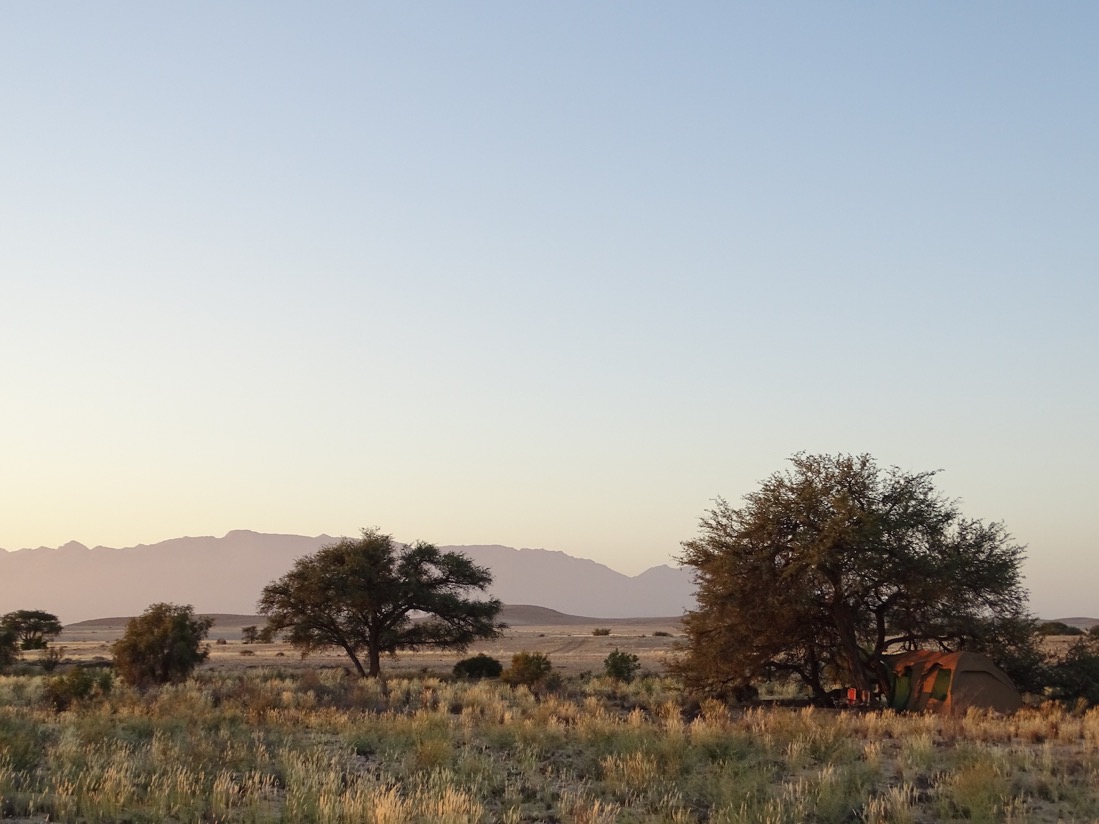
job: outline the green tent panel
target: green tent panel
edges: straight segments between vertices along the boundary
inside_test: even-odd
[[[1006,714],[1013,712],[1022,705],[1021,696],[1008,677],[984,654],[964,651],[949,653],[920,650],[886,658],[895,678],[892,707],[898,710],[923,711],[950,714],[964,714],[969,708],[987,709]]]

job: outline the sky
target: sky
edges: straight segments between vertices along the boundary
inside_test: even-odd
[[[631,574],[674,559],[716,496],[736,502],[798,453],[871,453],[882,466],[941,471],[936,485],[970,517],[1002,522],[1026,551],[1032,610],[1048,617],[1099,616],[1099,559],[1090,515],[1099,489],[1099,322],[1099,6],[1093,3],[311,3],[5,3],[0,24],[0,547],[130,545],[238,530],[345,536],[374,525],[402,540],[555,548]]]

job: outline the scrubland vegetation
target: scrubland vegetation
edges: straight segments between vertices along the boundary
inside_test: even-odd
[[[105,822],[579,822],[774,822],[1093,821],[1099,808],[1099,710],[1077,711],[1053,703],[1002,719],[975,713],[959,718],[778,708],[732,709],[718,702],[692,703],[673,679],[648,675],[628,683],[604,677],[567,678],[551,688],[428,676],[379,680],[351,677],[342,669],[294,672],[258,668],[250,671],[201,671],[186,682],[138,691],[101,673],[77,679],[68,703],[55,701],[61,675],[26,674],[0,677],[0,815],[32,821]]]

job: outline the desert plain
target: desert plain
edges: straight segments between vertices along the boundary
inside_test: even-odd
[[[548,656],[555,668],[563,677],[602,672],[604,658],[615,649],[637,655],[644,673],[659,673],[682,631],[679,617],[606,619],[567,615],[541,606],[505,606],[500,619],[508,625],[499,638],[473,644],[464,652],[429,650],[406,651],[382,661],[384,675],[447,674],[459,659],[483,653],[498,659],[506,666],[517,652],[539,652]],[[263,626],[263,616],[216,614],[209,636],[210,655],[202,670],[234,670],[276,666],[292,670],[351,667],[343,650],[331,649],[315,652],[304,658],[285,642],[245,644],[241,641],[244,626]],[[122,637],[128,617],[108,617],[68,625],[54,645],[63,647],[65,659],[75,662],[109,661],[112,643]],[[599,629],[610,634],[594,634]]]

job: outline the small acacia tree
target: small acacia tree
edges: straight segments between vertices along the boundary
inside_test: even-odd
[[[51,613],[39,610],[19,610],[0,616],[0,626],[14,633],[21,650],[32,650],[45,649],[49,642],[61,634],[63,628],[58,618]]]
[[[870,456],[823,456],[799,454],[791,458],[792,468],[769,478],[736,509],[722,500],[702,518],[699,538],[684,543],[683,562],[694,569],[699,607],[685,616],[686,644],[675,669],[697,690],[718,694],[750,693],[753,680],[785,676],[799,679],[822,699],[832,684],[890,692],[891,680],[882,656],[889,651],[920,646],[986,651],[1013,674],[1032,674],[1036,665],[1033,631],[1019,572],[1023,553],[999,523],[987,524],[962,517],[955,502],[940,495],[932,484],[933,474],[880,469]]]
[[[112,646],[115,668],[120,678],[127,683],[142,688],[157,684],[174,683],[185,680],[195,668],[208,657],[209,649],[204,642],[214,622],[212,618],[196,616],[191,605],[183,606],[166,603],[156,603],[148,607],[142,615],[130,620],[122,638]]]
[[[258,610],[267,617],[267,631],[283,633],[286,640],[305,655],[314,650],[334,646],[344,650],[361,676],[378,677],[381,655],[425,647],[462,650],[476,639],[495,637],[503,627],[494,620],[502,607],[498,599],[477,600],[468,595],[486,590],[493,579],[489,571],[458,552],[442,552],[435,546],[421,542],[406,547],[395,544],[390,536],[364,529],[359,539],[345,538],[297,561],[290,571],[263,589]]]

